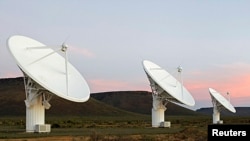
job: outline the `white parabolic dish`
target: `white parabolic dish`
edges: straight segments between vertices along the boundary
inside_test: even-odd
[[[67,61],[67,72],[65,67],[66,63],[65,58],[56,52],[51,48],[35,40],[25,36],[15,35],[16,36],[11,36],[8,40],[7,44],[11,53],[15,59],[18,65],[22,71],[37,83],[52,93],[58,96],[71,101],[78,102],[84,102],[88,100],[90,96],[90,91],[87,83],[80,73]]]
[[[149,76],[167,93],[171,96],[173,96],[169,99],[175,99],[171,102],[179,102],[180,104],[184,104],[190,106],[194,106],[195,104],[195,102],[192,96],[188,91],[179,81],[166,71],[159,66],[150,61],[146,60],[144,60],[143,63],[144,69]]]
[[[233,107],[231,103],[220,94],[218,92],[211,88],[209,88],[209,92],[212,97],[223,106],[230,111],[234,113],[236,112],[235,108]]]

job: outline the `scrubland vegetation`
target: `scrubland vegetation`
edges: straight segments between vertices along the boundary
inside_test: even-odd
[[[135,141],[161,141],[165,140],[172,141],[207,141],[207,125],[211,124],[211,118],[207,116],[170,116],[166,117],[166,121],[171,121],[171,128],[151,128],[151,116],[145,115],[134,117],[122,116],[113,116],[95,117],[89,116],[79,117],[47,117],[46,122],[47,124],[51,124],[51,133],[25,133],[25,117],[0,117],[0,140],[18,140],[22,141],[43,140],[85,141],[128,141],[126,140]],[[246,124],[250,123],[250,118],[246,117],[223,117],[224,124]]]

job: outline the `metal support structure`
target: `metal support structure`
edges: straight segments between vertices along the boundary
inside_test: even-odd
[[[165,91],[162,89],[148,76],[150,83],[150,84],[152,91],[153,104],[151,105],[153,106],[152,111],[152,127],[160,127],[163,125],[161,124],[165,122],[165,112],[167,108],[166,109],[166,105],[168,102],[166,99],[161,97],[161,93],[162,93]]]
[[[34,81],[24,73],[24,81],[26,97],[25,103],[26,107],[26,132],[35,132],[35,129],[36,125],[44,125],[45,123],[45,109],[49,109],[50,107],[49,101],[52,97],[54,95],[50,93]]]
[[[220,113],[222,109],[222,105],[217,102],[216,99],[212,98],[213,110],[213,124],[222,124],[223,122],[224,121],[220,120]]]

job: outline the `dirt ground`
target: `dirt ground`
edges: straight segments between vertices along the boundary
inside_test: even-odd
[[[189,141],[205,141],[207,140],[203,138],[191,137],[186,137],[181,135],[171,134],[172,135],[167,134],[165,135],[160,135],[146,136],[138,135],[120,136],[111,136],[99,138],[98,137],[94,138],[95,137],[77,136],[64,136],[48,137],[30,138],[11,139],[0,139],[0,141],[142,141],[146,140],[155,141],[166,141],[164,140],[171,141],[184,141],[182,140]]]
[[[49,137],[33,138],[29,138],[13,139],[0,139],[0,141],[88,141],[91,139],[88,137],[80,137],[64,136],[59,136],[55,137]]]

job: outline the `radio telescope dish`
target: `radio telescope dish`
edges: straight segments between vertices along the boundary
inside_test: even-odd
[[[234,107],[228,100],[215,90],[211,88],[209,88],[209,92],[212,100],[213,108],[213,123],[217,124],[218,123],[223,123],[222,119],[221,121],[220,118],[220,112],[222,109],[226,109],[231,112],[234,113],[236,113],[236,111]]]
[[[166,109],[166,105],[169,101],[170,102],[177,104],[181,104],[189,106],[194,106],[195,102],[192,96],[189,92],[183,85],[182,79],[180,83],[174,76],[173,76],[165,70],[156,64],[150,61],[144,59],[143,64],[144,70],[149,80],[152,91],[153,100],[152,117],[152,126],[154,127],[158,127],[163,126],[160,124],[169,124],[166,126],[170,126],[170,122],[164,122],[164,112]],[[177,67],[177,71],[181,76],[182,69],[181,67]]]
[[[90,90],[86,81],[78,71],[72,64],[68,62],[67,51],[68,46],[64,44],[60,46],[47,46],[31,38],[19,35],[14,35],[9,38],[7,42],[8,47],[10,52],[14,58],[18,66],[24,75],[24,79],[26,96],[25,105],[26,103],[26,132],[35,132],[36,126],[44,124],[44,110],[50,108],[49,100],[51,99],[54,94],[62,98],[75,102],[85,102],[89,99],[90,95]],[[59,54],[60,51],[63,54]]]

